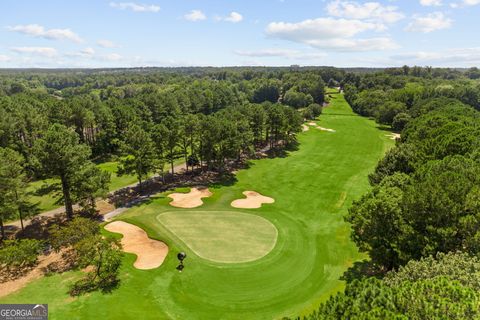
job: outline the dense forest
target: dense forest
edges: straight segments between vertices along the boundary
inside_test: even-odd
[[[326,86],[341,90],[356,113],[376,120],[380,127],[400,133],[401,137],[369,176],[371,190],[352,205],[345,219],[351,226],[353,242],[371,259],[357,263],[345,273],[346,289],[329,299],[304,319],[474,319],[480,315],[479,273],[480,229],[480,78],[480,70],[475,68],[463,70],[416,67],[371,69],[293,68],[222,68],[59,70],[4,70],[0,72],[0,224],[2,234],[1,263],[14,266],[32,262],[41,249],[41,244],[30,239],[6,240],[4,222],[33,216],[40,210],[28,199],[27,184],[44,179],[57,179],[68,223],[52,230],[49,244],[55,248],[75,245],[79,263],[97,261],[101,281],[110,281],[120,262],[116,243],[101,238],[97,224],[77,217],[73,204],[79,204],[85,212],[95,212],[95,199],[106,197],[111,176],[95,165],[113,159],[119,163],[118,174],[135,174],[140,184],[153,174],[163,177],[174,172],[174,164],[180,159],[190,170],[227,172],[233,164],[255,156],[258,150],[279,150],[293,146],[305,120],[317,118],[327,100]],[[109,252],[109,264],[100,262],[103,252]],[[76,290],[92,283],[82,282]]]

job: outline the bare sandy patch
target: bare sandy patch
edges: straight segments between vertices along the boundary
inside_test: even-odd
[[[100,200],[96,202],[96,208],[98,211],[100,215],[104,215],[114,210],[115,210],[115,206],[105,200]]]
[[[401,134],[395,133],[392,133],[385,135],[390,138],[392,140],[396,140],[401,138]]]
[[[308,125],[316,128],[323,131],[332,132],[336,132],[336,130],[322,127],[317,124],[318,123],[313,122],[309,122]]]
[[[53,252],[48,255],[43,255],[39,257],[37,265],[25,275],[17,279],[1,283],[0,284],[0,298],[8,295],[19,290],[24,287],[29,283],[37,279],[41,278],[44,274],[44,270],[47,266],[51,264],[62,260],[62,256],[61,252]]]
[[[302,131],[305,132],[309,130],[309,127],[307,125],[303,124],[302,127]]]
[[[322,127],[321,126],[317,126],[317,129],[319,129],[323,131],[332,132],[336,132],[336,130]]]
[[[144,230],[132,224],[121,221],[115,221],[108,224],[103,228],[111,232],[123,234],[121,241],[123,251],[134,254],[138,257],[134,263],[134,268],[145,270],[157,268],[163,263],[168,253],[168,246],[161,241],[150,239]]]
[[[196,188],[191,188],[190,193],[173,193],[167,196],[173,199],[170,203],[170,205],[175,207],[182,208],[195,208],[201,206],[203,203],[202,198],[210,197],[213,194],[207,188],[201,187]]]
[[[255,208],[259,208],[265,203],[270,204],[276,202],[273,198],[261,195],[260,193],[253,191],[244,191],[243,193],[246,197],[246,199],[239,199],[232,201],[231,206],[237,208],[251,209]]]

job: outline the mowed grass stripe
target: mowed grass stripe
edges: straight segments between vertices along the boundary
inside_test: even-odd
[[[187,211],[177,212],[176,211],[163,213],[157,216],[157,220],[167,229],[171,232],[197,255],[202,258],[215,262],[224,263],[239,263],[248,262],[260,259],[269,253],[273,248],[277,240],[277,230],[275,226],[267,220],[261,217],[243,212],[221,211]]]

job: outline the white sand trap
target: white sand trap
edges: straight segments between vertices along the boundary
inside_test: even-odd
[[[275,202],[276,201],[272,198],[265,196],[262,195],[254,191],[244,191],[243,193],[246,197],[246,199],[239,199],[232,201],[231,206],[237,208],[251,209],[255,208],[259,208],[265,203],[270,204]]]
[[[213,194],[206,188],[202,188],[191,188],[190,193],[173,193],[167,196],[173,199],[170,203],[170,205],[175,207],[182,208],[195,208],[201,206],[203,203],[202,198],[210,197]]]
[[[323,131],[332,132],[336,132],[336,130],[322,127],[317,124],[318,123],[313,122],[309,122],[308,125],[316,128]]]
[[[302,127],[302,131],[305,132],[309,130],[309,127],[307,125],[303,124]]]
[[[392,140],[396,140],[401,138],[401,134],[395,133],[392,133],[385,135],[390,138]]]
[[[317,127],[317,128],[323,131],[332,132],[336,132],[336,130],[322,127],[318,126]]]
[[[121,221],[115,221],[108,224],[103,228],[111,232],[123,234],[121,241],[123,247],[123,251],[134,254],[138,257],[134,263],[134,268],[145,270],[157,268],[162,264],[168,253],[168,246],[164,243],[160,241],[151,239],[149,238],[144,230],[132,224]]]

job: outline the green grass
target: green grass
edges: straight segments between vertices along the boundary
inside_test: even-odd
[[[72,300],[66,293],[69,285],[78,273],[69,272],[35,281],[17,293],[1,299],[0,303],[49,303],[51,319],[80,319],[95,318],[118,319],[279,319],[285,316],[293,316],[311,311],[322,301],[345,286],[339,279],[347,268],[363,257],[350,239],[350,228],[342,219],[352,201],[359,198],[369,188],[367,177],[383,154],[394,143],[371,121],[353,114],[341,95],[335,95],[318,122],[320,126],[335,129],[334,133],[312,129],[299,135],[300,149],[290,153],[288,157],[253,161],[250,168],[238,172],[236,184],[229,186],[209,186],[214,196],[203,199],[204,205],[197,210],[243,212],[229,206],[232,200],[242,198],[242,191],[253,190],[274,198],[276,202],[247,212],[263,217],[272,223],[278,230],[277,242],[273,250],[261,259],[245,263],[233,264],[217,263],[200,257],[157,221],[157,216],[164,212],[176,212],[180,215],[188,214],[189,210],[172,208],[165,194],[158,195],[145,204],[127,211],[119,218],[144,228],[150,237],[164,241],[170,246],[170,252],[161,268],[147,271],[136,270],[132,266],[135,257],[127,255],[122,266],[120,287],[110,294],[94,293]],[[174,269],[178,263],[176,253],[180,250],[187,252],[184,272],[179,273]]]
[[[43,193],[43,189],[47,192],[52,184],[60,184],[56,179],[46,179],[44,180],[40,180],[29,183],[26,191],[29,195],[28,198],[31,203],[38,204],[39,211],[46,211],[54,209],[62,205],[56,203],[61,196],[58,192],[54,191],[49,191],[48,193]]]
[[[170,233],[193,251],[197,256],[214,262],[233,263],[247,262],[260,259],[272,250],[276,242],[278,232],[274,225],[267,220],[259,216],[247,213],[227,211],[172,211],[158,215],[157,220],[165,229],[165,233]]]
[[[55,179],[46,179],[32,182],[28,185],[27,191],[29,194],[29,201],[32,203],[38,203],[38,207],[41,212],[52,210],[62,206],[62,202],[57,205],[57,201],[62,198],[61,189],[60,190],[59,180]],[[121,176],[117,175],[118,165],[120,163],[111,161],[96,165],[101,169],[110,173],[111,173],[111,179],[109,187],[110,192],[114,191],[139,182],[135,175],[125,175]],[[46,193],[42,190],[48,190],[53,183],[58,185],[57,191],[53,191]],[[183,158],[175,160],[174,164],[175,166],[184,163]],[[166,166],[166,170],[170,170],[170,165]],[[152,174],[148,177],[154,176]]]
[[[58,179],[47,179],[31,182],[26,190],[30,195],[28,200],[32,203],[38,203],[38,207],[41,212],[48,211],[62,206],[63,203],[57,204],[57,202],[62,196]],[[119,176],[116,174],[118,166],[118,162],[107,162],[96,165],[101,169],[111,173],[111,182],[109,186],[109,191],[113,191],[137,182],[137,178],[132,175]],[[57,184],[58,186],[57,191],[52,191],[45,194],[42,189],[47,191],[52,184]]]
[[[111,173],[111,179],[109,187],[109,191],[112,191],[117,190],[123,187],[134,184],[138,182],[138,179],[133,175],[128,175],[120,176],[116,174],[116,173],[118,169],[118,162],[107,162],[96,165],[99,167],[99,168],[110,173]]]
[[[57,201],[62,198],[61,189],[55,192],[54,191],[46,193],[42,192],[42,188],[48,190],[48,187],[53,184],[59,184],[59,180],[55,179],[46,179],[32,182],[28,185],[27,191],[30,195],[28,200],[32,203],[38,203],[38,207],[41,212],[48,211],[62,206],[63,203],[57,204]],[[123,187],[137,183],[138,179],[133,175],[126,175],[120,176],[116,174],[118,167],[118,162],[107,162],[96,165],[101,169],[110,173],[111,173],[111,179],[109,187],[109,191],[114,191],[123,188]],[[183,163],[183,159],[175,161],[175,165]]]

